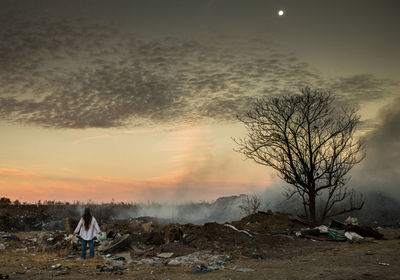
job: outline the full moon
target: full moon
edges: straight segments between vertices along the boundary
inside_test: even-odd
[[[278,13],[279,16],[283,16],[284,12],[283,10],[279,10]]]

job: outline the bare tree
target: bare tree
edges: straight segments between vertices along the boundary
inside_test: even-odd
[[[310,222],[322,221],[328,217],[352,211],[361,209],[364,202],[355,192],[346,185],[349,179],[348,172],[365,157],[365,145],[361,139],[355,139],[354,134],[359,121],[359,117],[354,109],[348,108],[339,108],[335,102],[334,96],[329,92],[321,90],[313,90],[307,87],[300,90],[301,94],[287,95],[276,97],[264,97],[255,102],[254,106],[245,116],[237,118],[247,127],[247,137],[233,140],[239,145],[238,151],[258,163],[274,168],[282,179],[289,184],[287,191],[288,198],[298,195],[302,198],[305,214]],[[317,214],[317,198],[321,207]],[[343,203],[348,203],[348,207],[344,207]],[[339,203],[341,207],[337,210]]]
[[[244,214],[248,215],[253,214],[260,210],[261,206],[261,199],[258,195],[252,194],[254,195],[246,195],[242,200],[242,204],[238,206],[243,212]]]

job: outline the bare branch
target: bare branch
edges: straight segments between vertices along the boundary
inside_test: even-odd
[[[245,126],[247,130],[247,136],[242,139],[234,139],[238,147],[237,151],[242,153],[248,158],[260,164],[271,167],[277,171],[281,179],[296,188],[287,194],[291,197],[297,195],[302,198],[305,206],[305,212],[310,218],[312,222],[316,222],[316,197],[324,194],[325,204],[320,215],[321,219],[331,216],[335,204],[348,200],[352,201],[352,192],[345,186],[349,179],[347,175],[350,170],[365,157],[365,146],[363,141],[354,137],[355,130],[359,123],[359,117],[353,109],[339,108],[335,106],[333,93],[320,90],[315,90],[307,87],[300,90],[301,94],[285,95],[278,97],[263,97],[256,101],[252,109],[245,115],[237,117]],[[348,209],[359,208],[362,203]]]

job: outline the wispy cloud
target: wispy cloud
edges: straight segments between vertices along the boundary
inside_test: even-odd
[[[3,178],[6,177],[10,176],[11,177],[32,178],[44,178],[42,175],[32,172],[23,171],[16,169],[0,168],[0,174]]]
[[[74,141],[73,142],[74,145],[94,140],[111,138],[123,136],[127,135],[142,134],[147,133],[151,133],[156,131],[160,131],[160,129],[155,130],[147,129],[134,129],[136,130],[118,131],[120,132],[102,134],[94,136],[87,137],[78,139]]]

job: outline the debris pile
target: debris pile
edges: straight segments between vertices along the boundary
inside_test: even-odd
[[[173,267],[177,266],[190,267],[192,273],[204,273],[224,269],[229,265],[230,269],[240,272],[252,272],[253,268],[233,268],[232,262],[237,258],[244,258],[258,260],[279,256],[283,252],[289,252],[295,256],[297,248],[301,246],[310,246],[311,241],[340,241],[359,242],[370,241],[383,238],[382,234],[371,228],[358,225],[357,219],[349,217],[344,223],[334,220],[329,225],[321,225],[317,227],[311,227],[302,217],[271,211],[259,212],[245,217],[238,221],[222,224],[211,222],[202,225],[170,223],[166,224],[160,224],[150,217],[134,218],[101,224],[102,234],[95,242],[96,254],[104,260],[104,264],[96,266],[97,273],[109,272],[121,274],[130,267],[140,267],[144,266],[157,267]],[[69,217],[62,220],[63,230],[55,231],[40,231],[11,234],[12,229],[1,233],[0,251],[11,251],[21,254],[37,254],[41,252],[54,252],[58,258],[80,258],[80,245],[79,238],[72,234],[78,220]],[[55,276],[69,274],[69,267],[55,263],[52,268]]]
[[[326,240],[343,241],[357,242],[368,241],[372,241],[376,239],[383,239],[383,235],[370,227],[359,226],[357,219],[352,217],[348,217],[343,224],[341,221],[332,220],[329,227],[324,225],[317,227],[304,229],[295,233],[297,237],[301,236],[307,238],[311,238],[322,241]]]

